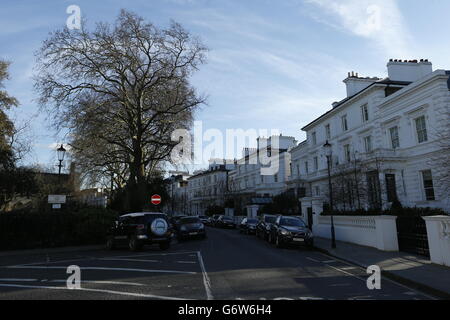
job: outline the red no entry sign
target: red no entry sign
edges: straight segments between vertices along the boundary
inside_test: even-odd
[[[154,205],[159,205],[161,202],[162,201],[161,196],[157,195],[153,195],[151,198],[151,203]]]

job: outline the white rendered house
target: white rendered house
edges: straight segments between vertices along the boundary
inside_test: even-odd
[[[324,204],[329,204],[328,169],[327,160],[330,160],[333,191],[333,208],[345,210],[375,208],[388,209],[396,199],[404,206],[413,207],[430,207],[441,208],[450,213],[450,203],[448,174],[450,158],[449,159],[450,91],[449,71],[441,70],[432,71],[432,64],[426,60],[403,61],[391,60],[388,64],[388,77],[384,79],[376,78],[364,78],[352,73],[343,81],[347,87],[347,97],[341,101],[334,103],[331,110],[314,120],[303,128],[307,135],[307,140],[295,147],[290,149],[292,173],[288,182],[288,188],[295,188],[301,201],[302,215],[306,218],[313,212],[317,214],[322,213]],[[327,141],[331,146],[331,157],[326,151],[324,145]]]

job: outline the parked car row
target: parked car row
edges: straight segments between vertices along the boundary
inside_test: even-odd
[[[252,218],[244,218],[239,226],[240,233],[252,234],[256,234],[257,237],[265,240],[279,248],[288,245],[298,245],[312,247],[314,243],[314,239],[313,234],[301,217],[286,216],[280,215],[261,215],[258,219]]]
[[[166,214],[160,213],[149,213],[143,212],[123,215],[118,218],[107,234],[106,247],[111,250],[121,246],[126,246],[132,251],[137,251],[142,249],[144,245],[158,244],[161,250],[166,250],[170,248],[171,242],[174,237],[181,241],[191,238],[195,238],[206,239],[206,234],[205,225],[200,217],[180,216],[169,218]]]
[[[236,225],[233,218],[227,216],[221,215],[215,215],[208,219],[209,220],[207,224],[209,226],[218,228],[222,228],[235,229]]]

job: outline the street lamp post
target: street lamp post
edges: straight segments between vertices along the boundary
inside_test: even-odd
[[[59,163],[58,168],[59,166],[58,176],[58,180],[60,180],[60,178],[62,167],[63,166],[62,163],[64,159],[66,151],[66,150],[63,146],[63,144],[61,144],[61,147],[57,149],[57,154]]]
[[[328,179],[329,189],[329,204],[331,216],[331,232],[332,248],[336,248],[335,231],[334,223],[333,210],[333,195],[332,191],[331,172],[331,166],[332,148],[331,144],[327,140],[324,146],[323,145],[324,148],[327,160]]]

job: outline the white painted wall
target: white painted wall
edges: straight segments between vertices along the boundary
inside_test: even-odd
[[[428,241],[429,244],[431,261],[437,264],[448,266],[450,267],[450,216],[434,216],[432,217],[425,217],[423,218],[426,222]]]
[[[398,251],[398,244],[396,224],[396,217],[390,216],[375,216],[371,217],[363,216],[334,216],[335,236],[337,240],[375,248],[384,251]],[[318,224],[313,226],[313,232],[315,236],[331,239],[331,218],[328,216],[318,216]]]

